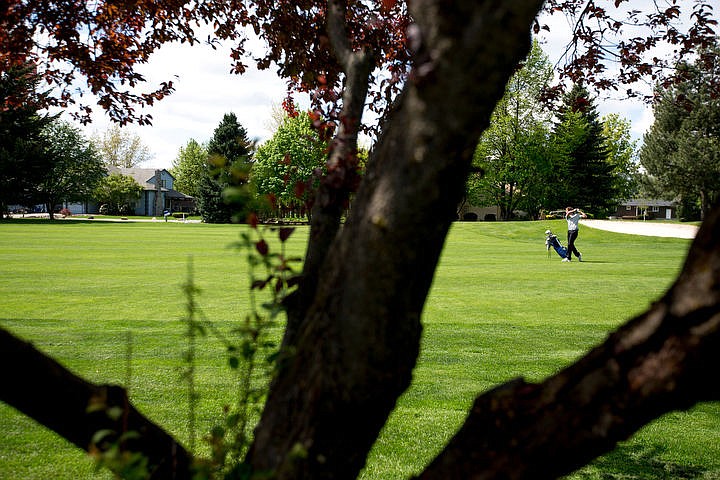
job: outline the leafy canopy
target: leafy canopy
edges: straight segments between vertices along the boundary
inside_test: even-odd
[[[280,207],[310,206],[319,176],[323,174],[328,143],[320,139],[318,132],[313,127],[309,113],[300,113],[294,116],[286,116],[272,137],[257,149],[251,177],[259,194],[272,195]]]
[[[118,173],[112,173],[101,180],[92,195],[102,204],[107,204],[109,214],[125,214],[129,213],[131,204],[141,197],[144,188],[136,182],[131,176],[125,175]]]
[[[655,121],[644,137],[644,143],[640,153],[640,160],[647,173],[653,178],[659,189],[669,196],[677,196],[700,204],[701,215],[705,215],[720,193],[720,99],[711,86],[720,79],[720,63],[707,61],[714,58],[720,49],[716,46],[706,55],[702,55],[692,64],[684,62],[678,66],[685,79],[680,83],[666,88],[658,86],[658,100],[654,105]]]
[[[55,205],[65,201],[81,201],[88,200],[96,186],[106,174],[106,170],[98,153],[90,142],[84,138],[80,130],[68,122],[56,120],[43,130],[42,134],[45,139],[45,147],[43,154],[52,166],[46,171],[42,181],[37,184],[37,198],[45,204],[52,218]]]

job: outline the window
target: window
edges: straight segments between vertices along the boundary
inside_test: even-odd
[[[660,207],[658,206],[651,206],[651,212],[658,212],[660,211]]]
[[[625,209],[627,210],[625,211],[631,211],[632,209],[633,208],[629,205],[626,205]]]

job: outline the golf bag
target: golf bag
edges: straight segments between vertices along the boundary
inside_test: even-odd
[[[558,239],[557,236],[552,233],[551,230],[546,230],[545,234],[546,236],[546,248],[548,252],[548,256],[550,256],[550,248],[553,248],[561,258],[567,258],[567,249],[564,247],[562,245]]]

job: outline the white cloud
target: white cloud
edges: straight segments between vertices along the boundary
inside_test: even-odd
[[[206,45],[182,45],[174,44],[162,47],[140,71],[152,87],[163,81],[173,80],[176,92],[157,103],[147,111],[153,118],[153,126],[140,126],[132,125],[127,127],[140,136],[153,154],[153,159],[142,166],[169,168],[179,149],[192,138],[201,142],[209,140],[225,113],[234,112],[240,123],[247,131],[250,139],[266,140],[272,133],[265,128],[270,119],[272,107],[280,103],[285,95],[285,82],[271,70],[261,71],[251,67],[242,75],[230,74],[231,62],[228,48],[214,50]],[[102,132],[110,126],[110,122],[100,107],[96,107],[92,123],[83,129],[89,137],[96,132]]]

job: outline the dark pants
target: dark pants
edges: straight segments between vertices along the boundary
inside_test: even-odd
[[[567,251],[567,259],[571,259],[572,254],[579,258],[580,254],[575,246],[575,241],[578,235],[578,230],[568,230],[567,239],[568,244]]]

